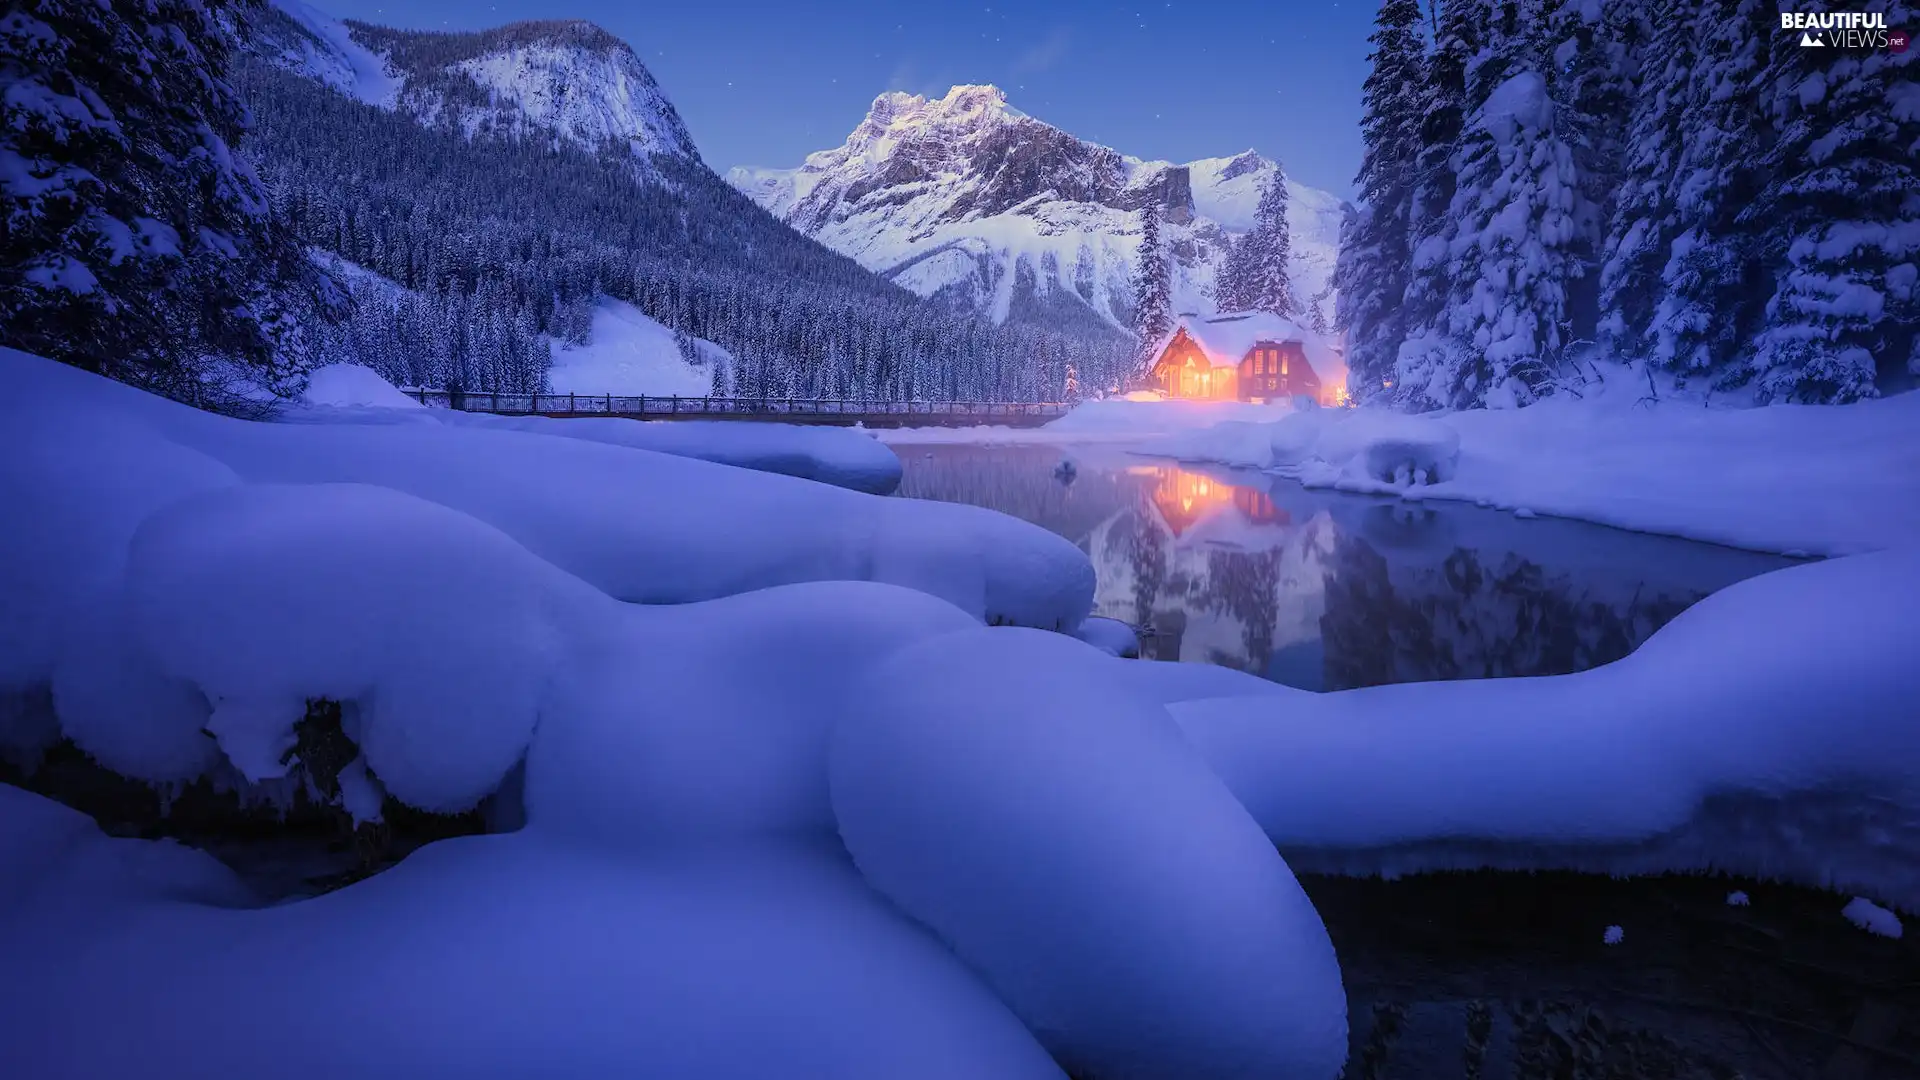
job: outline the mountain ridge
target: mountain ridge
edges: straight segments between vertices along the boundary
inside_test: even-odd
[[[1132,269],[1137,261],[1142,209],[1159,206],[1174,267],[1175,306],[1180,310],[1214,310],[1214,280],[1232,237],[1248,229],[1261,191],[1280,166],[1254,151],[1184,163],[1139,159],[1069,133],[1013,107],[1002,89],[988,84],[961,84],[939,99],[893,91],[881,94],[841,145],[812,153],[797,168],[734,167],[724,175],[729,182],[790,225],[923,296],[942,297],[1005,322],[1021,303],[1055,311],[1074,304],[1112,326],[1129,327]],[[1288,178],[1294,281],[1302,311],[1332,315],[1331,278],[1344,202]]]
[[[929,302],[777,219],[724,181],[700,157],[671,104],[633,50],[596,25],[573,20],[524,23],[473,33],[445,34],[340,22],[291,0],[259,13],[249,53],[235,75],[257,119],[246,140],[296,236],[313,250],[363,268],[393,288],[359,284],[351,324],[334,334],[333,348],[399,383],[525,392],[545,385],[555,352],[586,343],[606,302],[621,302],[687,338],[715,342],[733,359],[709,371],[715,393],[869,399],[1057,400],[1071,370],[1094,386],[1122,380],[1128,341],[1109,326],[1075,327],[1041,320],[1003,328]]]
[[[321,82],[369,104],[409,114],[424,124],[459,130],[468,135],[491,134],[523,138],[537,135],[589,149],[628,148],[643,165],[656,153],[701,161],[691,136],[665,92],[629,44],[593,22],[579,19],[524,20],[480,31],[405,30],[356,20],[338,20],[297,0],[275,0],[257,21],[255,51],[278,65]]]

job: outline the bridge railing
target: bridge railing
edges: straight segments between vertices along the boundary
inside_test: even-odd
[[[898,416],[977,417],[981,419],[1061,416],[1071,407],[1064,403],[943,401],[864,401],[849,399],[752,398],[700,396],[470,392],[410,388],[404,392],[427,406],[508,415],[720,416],[741,415],[848,416]]]

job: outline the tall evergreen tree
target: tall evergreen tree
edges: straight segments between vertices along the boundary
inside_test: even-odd
[[[1662,40],[1661,53],[1647,58],[1628,118],[1627,134],[1598,274],[1598,337],[1616,356],[1640,357],[1649,351],[1655,314],[1663,295],[1663,267],[1669,262],[1672,245],[1684,228],[1677,204],[1679,178],[1689,142],[1701,136],[1692,121],[1691,77],[1696,66],[1706,62],[1700,37],[1680,33]],[[1681,0],[1656,0],[1648,16],[1658,24],[1678,25],[1684,14],[1697,11],[1699,5]]]
[[[1142,235],[1134,281],[1134,322],[1140,345],[1134,376],[1151,360],[1147,353],[1172,326],[1170,266],[1162,243],[1159,220],[1161,209],[1156,201],[1142,208]]]
[[[234,40],[235,5],[214,0],[150,0],[136,5],[25,0],[0,19],[0,83],[7,87],[0,118],[0,190],[6,195],[6,229],[0,235],[0,342],[53,357],[178,398],[232,406],[256,386],[283,394],[297,387],[308,359],[297,316],[337,300],[281,226],[250,163],[233,149],[245,125],[246,111],[225,77]]]
[[[1483,51],[1468,82],[1474,95],[1486,94],[1465,130],[1456,158],[1458,185],[1448,212],[1447,268],[1450,290],[1445,314],[1402,348],[1396,379],[1396,397],[1416,408],[1526,405],[1549,391],[1568,330],[1568,286],[1583,273],[1578,245],[1582,203],[1572,151],[1556,129],[1557,110],[1543,70],[1548,62],[1542,40],[1530,31],[1546,25],[1538,5],[1530,0],[1504,0],[1497,6],[1493,48]]]
[[[1760,74],[1767,67],[1775,37],[1750,33],[1749,26],[1770,19],[1776,7],[1761,0],[1717,0],[1707,19],[1710,31],[1687,75],[1679,133],[1681,152],[1678,167],[1664,178],[1675,218],[1660,273],[1660,296],[1649,327],[1644,353],[1649,364],[1682,376],[1737,383],[1742,375],[1737,356],[1760,323],[1766,294],[1760,248],[1753,228],[1736,220],[1765,180],[1762,163],[1773,134],[1760,100]]]
[[[1879,366],[1906,366],[1911,358],[1920,308],[1915,299],[1915,265],[1920,262],[1920,178],[1915,148],[1920,142],[1920,107],[1912,50],[1829,48],[1776,48],[1765,74],[1768,103],[1778,137],[1766,159],[1772,176],[1742,219],[1763,231],[1763,250],[1775,281],[1764,324],[1747,361],[1761,401],[1844,402],[1875,395]],[[1915,8],[1905,0],[1870,5],[1886,13],[1888,27],[1911,27]]]
[[[1434,0],[1435,43],[1426,60],[1420,107],[1414,197],[1409,210],[1410,262],[1402,310],[1405,327],[1414,330],[1432,325],[1442,312],[1449,292],[1446,270],[1447,212],[1457,185],[1453,160],[1465,118],[1471,109],[1467,95],[1467,73],[1480,47],[1486,15],[1486,0]]]
[[[1371,71],[1363,86],[1362,161],[1355,181],[1366,210],[1343,223],[1342,255],[1335,269],[1339,300],[1338,325],[1348,334],[1347,358],[1357,398],[1373,394],[1392,374],[1395,355],[1407,332],[1402,309],[1411,259],[1410,219],[1415,185],[1425,61],[1419,27],[1421,16],[1418,0],[1383,0],[1372,36]]]
[[[1284,170],[1277,165],[1257,204],[1253,227],[1234,243],[1222,268],[1222,292],[1218,300],[1221,311],[1261,311],[1292,318],[1300,306],[1294,296],[1288,268],[1291,257],[1290,231],[1287,219],[1288,199]]]
[[[1567,281],[1566,318],[1571,339],[1593,340],[1599,316],[1600,266],[1629,142],[1628,122],[1636,97],[1641,42],[1653,32],[1646,17],[1645,0],[1618,0],[1604,5],[1588,0],[1559,0],[1547,13],[1551,48],[1547,73],[1549,92],[1555,104],[1555,134],[1569,148],[1578,198],[1573,209],[1570,251],[1579,271]]]

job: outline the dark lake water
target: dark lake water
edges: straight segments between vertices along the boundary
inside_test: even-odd
[[[1143,653],[1147,658],[1220,664],[1306,689],[1328,690],[1405,681],[1563,674],[1621,658],[1692,603],[1730,583],[1790,564],[1783,558],[1548,518],[1530,520],[1455,502],[1418,502],[1311,491],[1259,472],[1177,464],[1108,447],[1012,445],[901,445],[902,495],[974,504],[1011,514],[1065,536],[1087,552],[1098,574],[1096,613],[1144,627]],[[1072,459],[1077,471],[1070,483],[1055,476],[1062,459]]]

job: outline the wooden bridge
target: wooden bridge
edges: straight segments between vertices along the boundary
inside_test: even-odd
[[[702,397],[562,393],[554,394],[503,393],[408,389],[404,392],[427,406],[506,415],[536,415],[560,418],[612,416],[649,420],[733,420],[876,427],[945,426],[1037,426],[1065,414],[1071,406],[1065,403],[938,401],[867,401],[824,399]]]

